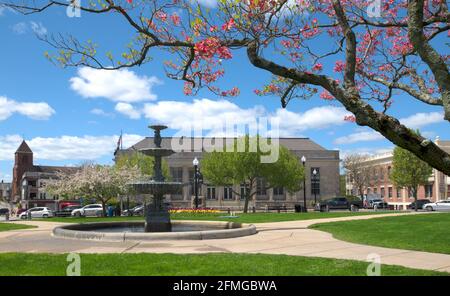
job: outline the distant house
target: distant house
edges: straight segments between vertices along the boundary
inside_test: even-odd
[[[56,209],[59,198],[48,193],[45,189],[45,184],[48,180],[57,178],[58,172],[70,173],[74,173],[80,168],[76,167],[54,166],[49,166],[33,165],[33,152],[25,141],[23,141],[15,153],[15,161],[13,171],[13,175],[11,195],[12,201],[20,204],[22,208],[28,208],[40,206]]]
[[[392,169],[393,151],[369,157],[365,160],[365,165],[371,169],[370,179],[368,188],[362,193],[368,195],[377,196],[383,199],[388,203],[398,209],[405,209],[413,200],[412,194],[405,188],[398,188],[391,182],[389,176]],[[427,199],[434,201],[444,200],[450,197],[450,177],[434,168],[427,184],[419,187],[418,194],[418,199]],[[353,187],[351,175],[347,175],[346,180],[347,182],[346,187],[348,195],[360,195],[361,193]],[[450,152],[450,141],[444,141],[437,138],[434,143],[445,151]]]

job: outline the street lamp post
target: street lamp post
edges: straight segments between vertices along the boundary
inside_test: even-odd
[[[301,157],[302,165],[303,163],[304,173],[303,187],[304,195],[304,212],[307,212],[306,197],[306,171],[305,167],[306,161],[306,157],[304,155]]]
[[[317,202],[316,196],[317,194],[317,187],[316,189],[317,183],[317,170],[315,169],[313,170],[314,188],[314,203],[316,206]]]
[[[198,209],[198,202],[199,204],[198,195],[198,166],[199,162],[197,158],[195,157],[193,161],[194,169],[194,184],[195,202],[195,208]]]

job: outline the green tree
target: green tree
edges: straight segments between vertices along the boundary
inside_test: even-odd
[[[432,168],[426,163],[420,159],[410,152],[406,150],[399,147],[395,147],[393,155],[393,168],[391,172],[390,177],[391,181],[398,187],[404,187],[408,189],[408,192],[412,192],[414,199],[417,205],[417,193],[419,185],[424,185],[428,183],[428,179],[432,172]],[[415,207],[416,212],[418,207]]]
[[[290,192],[298,191],[301,187],[301,182],[304,177],[304,171],[297,157],[288,150],[287,148],[270,143],[271,147],[278,150],[278,159],[274,162],[262,162],[261,159],[269,154],[263,147],[262,142],[268,140],[258,137],[245,137],[235,140],[233,145],[229,147],[223,152],[215,152],[207,153],[202,162],[202,171],[207,182],[216,186],[223,186],[239,184],[247,189],[242,192],[232,191],[238,196],[243,195],[245,201],[244,206],[244,213],[248,213],[248,206],[249,202],[257,193],[257,181],[259,177],[265,180],[262,190],[266,190],[275,187],[283,187]],[[245,147],[245,149],[237,149],[241,147]],[[256,147],[255,151],[250,147]]]

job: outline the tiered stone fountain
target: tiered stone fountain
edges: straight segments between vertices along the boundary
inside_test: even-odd
[[[162,157],[166,157],[176,153],[171,149],[166,149],[161,147],[162,138],[161,137],[161,131],[168,127],[161,125],[151,125],[150,128],[154,130],[154,140],[155,148],[146,148],[139,150],[141,153],[154,157],[154,174],[152,179],[135,182],[130,184],[136,193],[141,194],[148,194],[152,195],[152,201],[145,209],[145,232],[171,232],[171,226],[170,216],[167,207],[164,203],[164,194],[171,194],[180,193],[184,184],[180,182],[166,182],[162,170]]]

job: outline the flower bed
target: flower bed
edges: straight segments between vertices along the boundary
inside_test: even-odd
[[[171,213],[182,213],[203,214],[220,213],[221,211],[216,209],[210,208],[200,208],[196,209],[190,208],[172,208],[168,211]]]

